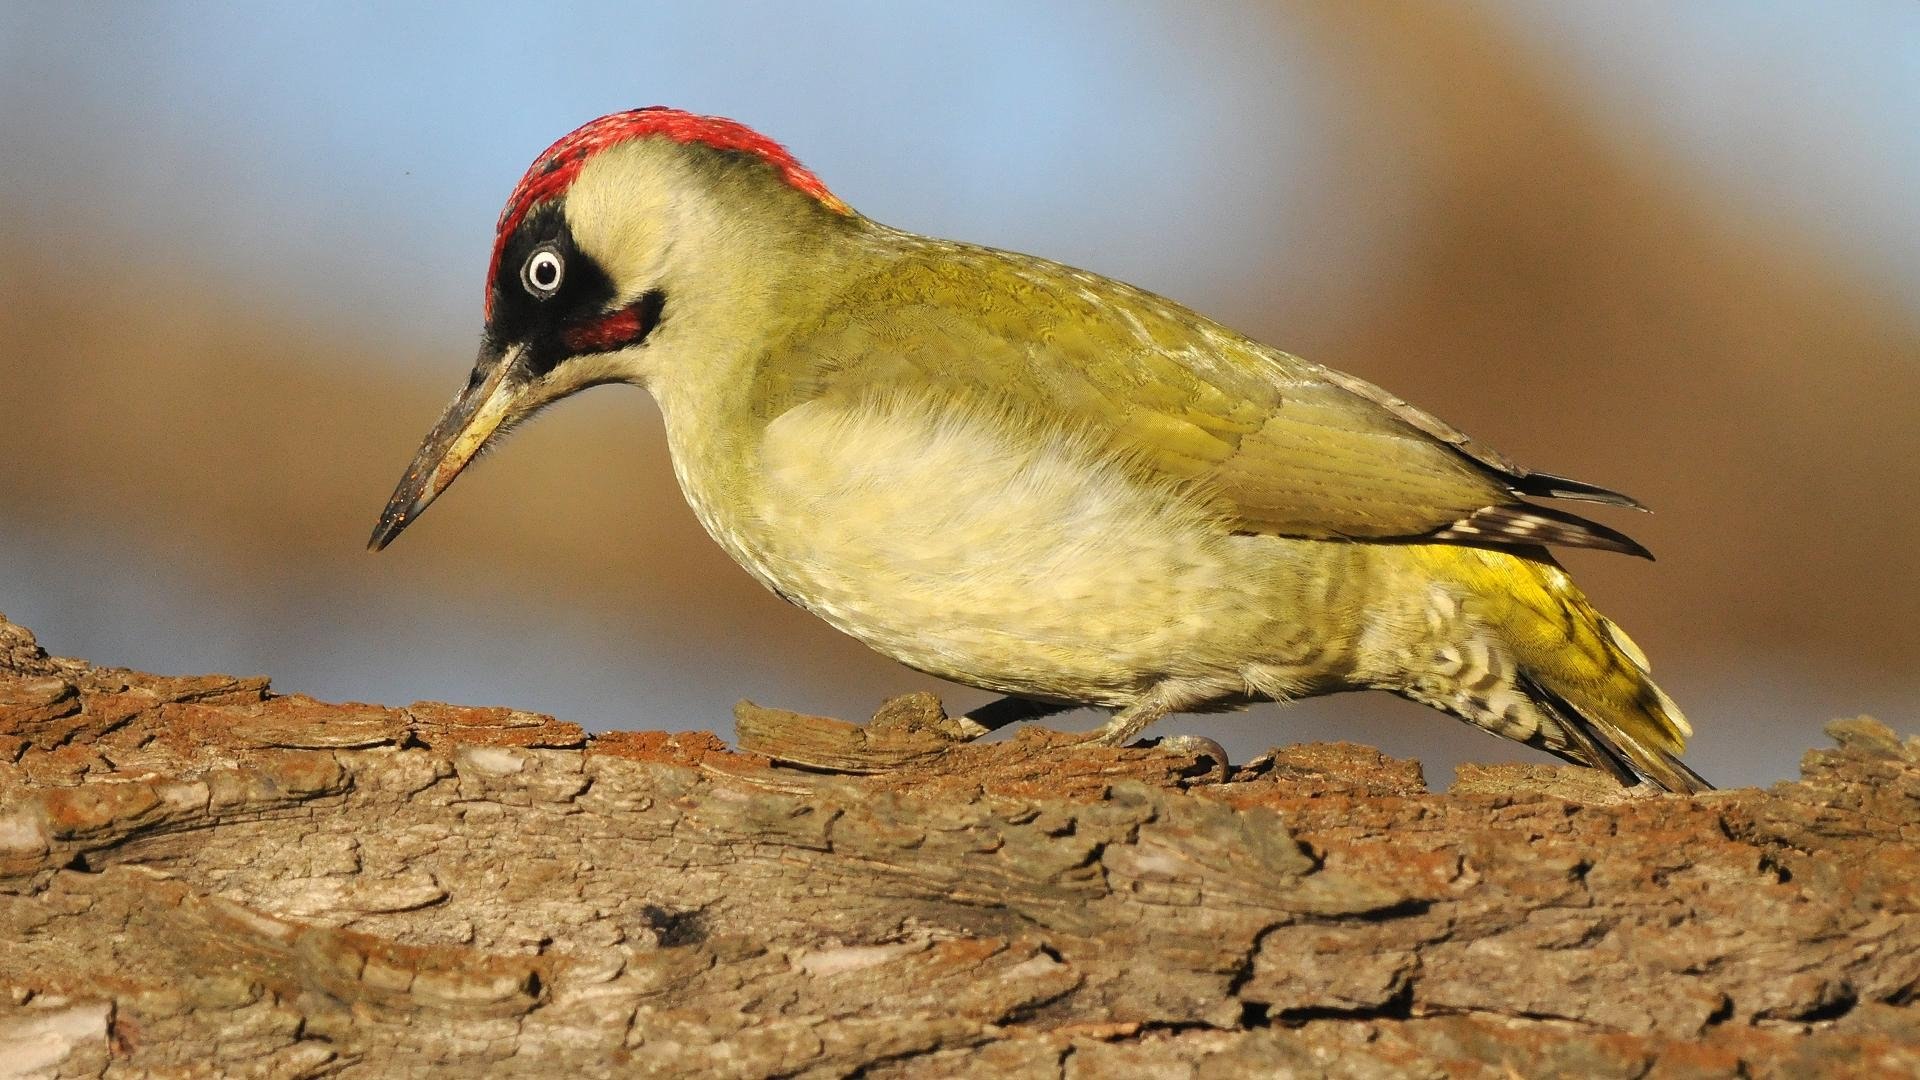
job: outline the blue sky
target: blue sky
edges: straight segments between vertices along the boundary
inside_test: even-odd
[[[163,251],[185,238],[268,275],[326,282],[359,310],[427,324],[461,315],[471,321],[495,213],[525,163],[554,138],[596,114],[658,102],[741,118],[789,144],[842,195],[877,218],[997,243],[1023,243],[1150,277],[1156,261],[1143,256],[1155,215],[1114,221],[1112,205],[1165,206],[1170,192],[1213,194],[1193,220],[1196,246],[1222,250],[1220,265],[1162,273],[1161,287],[1193,289],[1243,251],[1249,266],[1286,217],[1264,213],[1299,133],[1266,128],[1259,139],[1224,139],[1222,126],[1304,66],[1261,54],[1259,41],[1236,45],[1231,19],[1104,5],[970,5],[960,9],[873,5],[594,5],[539,12],[502,5],[430,10],[371,5],[294,7],[8,8],[0,17],[7,59],[0,71],[0,139],[32,152],[9,156],[0,177],[12,206],[64,207],[77,179],[106,197],[94,222],[147,237]],[[1247,219],[1271,221],[1247,236]]]

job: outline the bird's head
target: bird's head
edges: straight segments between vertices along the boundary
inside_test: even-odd
[[[445,489],[482,448],[545,406],[582,389],[614,381],[654,386],[678,368],[715,363],[714,350],[736,349],[779,290],[783,268],[859,217],[777,143],[733,121],[658,106],[602,116],[565,136],[537,158],[512,193],[499,219],[486,288],[486,320],[479,355],[467,383],[431,431],[387,504],[369,544],[373,551],[385,547]]]

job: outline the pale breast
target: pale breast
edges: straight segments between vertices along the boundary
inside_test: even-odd
[[[697,477],[682,477],[708,529],[763,581],[869,645],[917,668],[997,689],[1119,701],[1162,674],[1211,670],[1268,632],[1275,569],[1271,541],[1228,535],[1190,494],[1146,482],[1087,443],[1062,432],[1023,429],[987,408],[937,410],[916,402],[880,400],[856,404],[813,401],[781,415],[767,428],[744,480],[754,491],[734,511],[696,493]]]

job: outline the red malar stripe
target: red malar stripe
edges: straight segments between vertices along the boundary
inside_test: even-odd
[[[607,351],[623,347],[644,338],[650,328],[643,319],[640,304],[635,304],[594,321],[569,327],[563,332],[563,340],[570,351],[576,353]]]

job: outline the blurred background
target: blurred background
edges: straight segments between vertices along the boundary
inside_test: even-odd
[[[385,555],[362,550],[391,485],[472,364],[494,216],[527,162],[558,135],[605,111],[661,102],[738,118],[785,142],[851,204],[892,225],[1042,254],[1158,290],[1263,340],[1383,384],[1530,465],[1631,491],[1658,513],[1603,515],[1654,548],[1659,563],[1574,551],[1565,559],[1602,608],[1633,632],[1699,729],[1692,762],[1722,785],[1786,778],[1827,718],[1871,712],[1906,732],[1920,725],[1920,463],[1920,6],[1906,1],[1653,3],[899,4],[867,3],[462,7],[5,4],[0,20],[0,608],[55,652],[163,672],[271,673],[281,691],[395,703],[427,698],[538,709],[601,728],[713,728],[727,735],[736,698],[859,719],[887,694],[933,688],[958,712],[989,697],[896,667],[761,590],[704,537],[673,484],[653,404],[637,389],[604,389],[561,405],[468,475]],[[1240,759],[1276,742],[1349,737],[1423,759],[1436,785],[1461,761],[1529,760],[1531,753],[1384,695],[1352,695],[1164,725],[1219,736]]]

